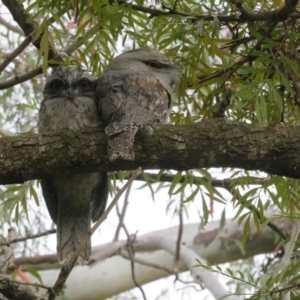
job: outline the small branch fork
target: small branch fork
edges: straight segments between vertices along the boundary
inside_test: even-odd
[[[120,231],[124,224],[124,220],[129,200],[129,196],[131,189],[132,185],[130,185],[126,191],[125,196],[124,202],[121,214],[119,211],[118,205],[117,203],[116,208],[117,214],[119,218],[119,223],[117,228],[116,231],[113,241],[117,241],[119,236]],[[126,230],[126,228],[123,229]]]
[[[136,239],[137,233],[137,232],[133,235],[129,235],[127,230],[125,230],[125,231],[127,235],[127,243],[125,247],[126,247],[129,257],[131,264],[131,269],[132,279],[135,285],[140,291],[144,300],[147,300],[146,295],[142,287],[138,282],[136,279],[134,268],[134,262],[135,264],[134,255],[134,250],[133,246]],[[123,226],[125,226],[124,224]]]
[[[137,233],[137,231],[134,235],[130,235],[124,223],[124,220],[128,203],[129,201],[129,197],[132,185],[131,183],[128,188],[126,192],[123,206],[121,214],[119,211],[118,206],[117,204],[116,207],[117,214],[119,218],[119,223],[113,240],[114,242],[118,240],[118,238],[121,228],[124,230],[127,237],[127,242],[125,246],[126,250],[127,250],[128,256],[127,258],[130,260],[131,264],[131,269],[132,279],[135,285],[141,292],[142,296],[144,300],[147,300],[146,295],[142,287],[138,282],[135,275],[134,265],[135,261],[134,256],[134,248],[133,246],[136,239]]]
[[[44,236],[45,236],[56,233],[56,229],[51,229],[53,230],[44,231],[44,232],[33,235],[29,235],[25,237],[21,238],[17,238],[10,241],[5,242],[1,243],[0,242],[0,247],[5,245],[9,246],[10,244],[14,244],[14,243],[26,241],[30,239],[33,239],[38,238]]]
[[[179,279],[178,272],[178,266],[180,258],[180,250],[182,237],[183,231],[183,216],[182,212],[183,210],[184,192],[182,191],[180,195],[180,202],[178,214],[179,218],[179,222],[178,233],[176,244],[176,250],[174,264],[174,269],[176,273],[174,282],[175,282]]]

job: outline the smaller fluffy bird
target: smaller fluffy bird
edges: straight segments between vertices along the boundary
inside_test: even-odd
[[[75,170],[70,172],[62,172],[58,174],[53,174],[52,178],[41,180],[43,195],[50,215],[53,221],[57,226],[57,252],[59,263],[66,263],[75,251],[76,252],[81,245],[90,230],[91,220],[97,221],[105,210],[108,193],[108,176],[106,172],[96,173],[84,173],[79,170]],[[44,96],[40,109],[38,126],[39,132],[47,132],[70,129],[71,130],[81,130],[87,128],[97,127],[102,124],[97,109],[95,96],[96,80],[88,71],[80,67],[58,67],[53,69],[52,74],[48,76],[43,92]],[[91,242],[89,241],[81,253],[78,262],[82,264],[88,263],[91,252]]]
[[[105,131],[108,137],[108,152],[109,160],[113,161],[117,159],[134,160],[133,144],[135,135],[140,128],[144,128],[149,134],[151,131],[151,126],[159,122],[164,122],[168,119],[169,112],[172,106],[172,100],[175,86],[179,79],[179,68],[168,58],[159,52],[153,50],[141,49],[126,52],[118,56],[110,62],[102,77],[99,78],[96,94],[98,99],[99,111],[102,119],[106,125]]]

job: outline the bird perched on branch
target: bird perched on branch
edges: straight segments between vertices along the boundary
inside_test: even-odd
[[[167,120],[172,104],[172,99],[175,86],[179,78],[179,68],[168,58],[156,51],[152,50],[139,49],[126,52],[120,55],[111,61],[103,75],[99,80],[96,92],[101,118],[106,125],[105,131],[108,136],[108,150],[109,160],[113,161],[117,159],[134,160],[133,144],[136,133],[141,128],[147,129],[148,133],[151,133],[151,126],[159,122],[163,122]]]
[[[97,221],[103,213],[106,205],[108,189],[108,180],[107,173],[103,172],[95,173],[85,173],[75,170],[71,172],[53,175],[53,177],[41,181],[42,189],[49,213],[53,221],[57,226],[57,254],[60,263],[65,263],[80,246],[90,229],[91,224],[91,220]],[[65,129],[76,130],[87,128],[98,127],[101,123],[95,99],[95,94],[96,82],[89,72],[80,67],[56,67],[48,77],[43,92],[44,98],[40,106],[38,128],[40,132],[56,131]],[[78,261],[81,264],[87,263],[89,259],[91,251],[91,242],[89,241],[81,253]]]

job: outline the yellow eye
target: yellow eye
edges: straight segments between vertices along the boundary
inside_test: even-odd
[[[56,80],[51,83],[51,88],[55,91],[59,91],[63,86],[63,82],[60,81],[60,80]]]
[[[78,84],[79,87],[83,90],[85,90],[89,88],[90,86],[90,82],[87,80],[81,80]]]

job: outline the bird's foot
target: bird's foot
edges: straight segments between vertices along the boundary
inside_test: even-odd
[[[150,126],[142,126],[144,127],[140,127],[138,131],[138,133],[142,135],[142,136],[146,136],[153,135],[153,128]]]
[[[119,159],[127,161],[133,161],[135,159],[135,155],[134,151],[130,152],[131,153],[124,152],[120,151],[122,152],[113,153],[109,153],[109,161],[112,162],[116,160],[120,160]]]

